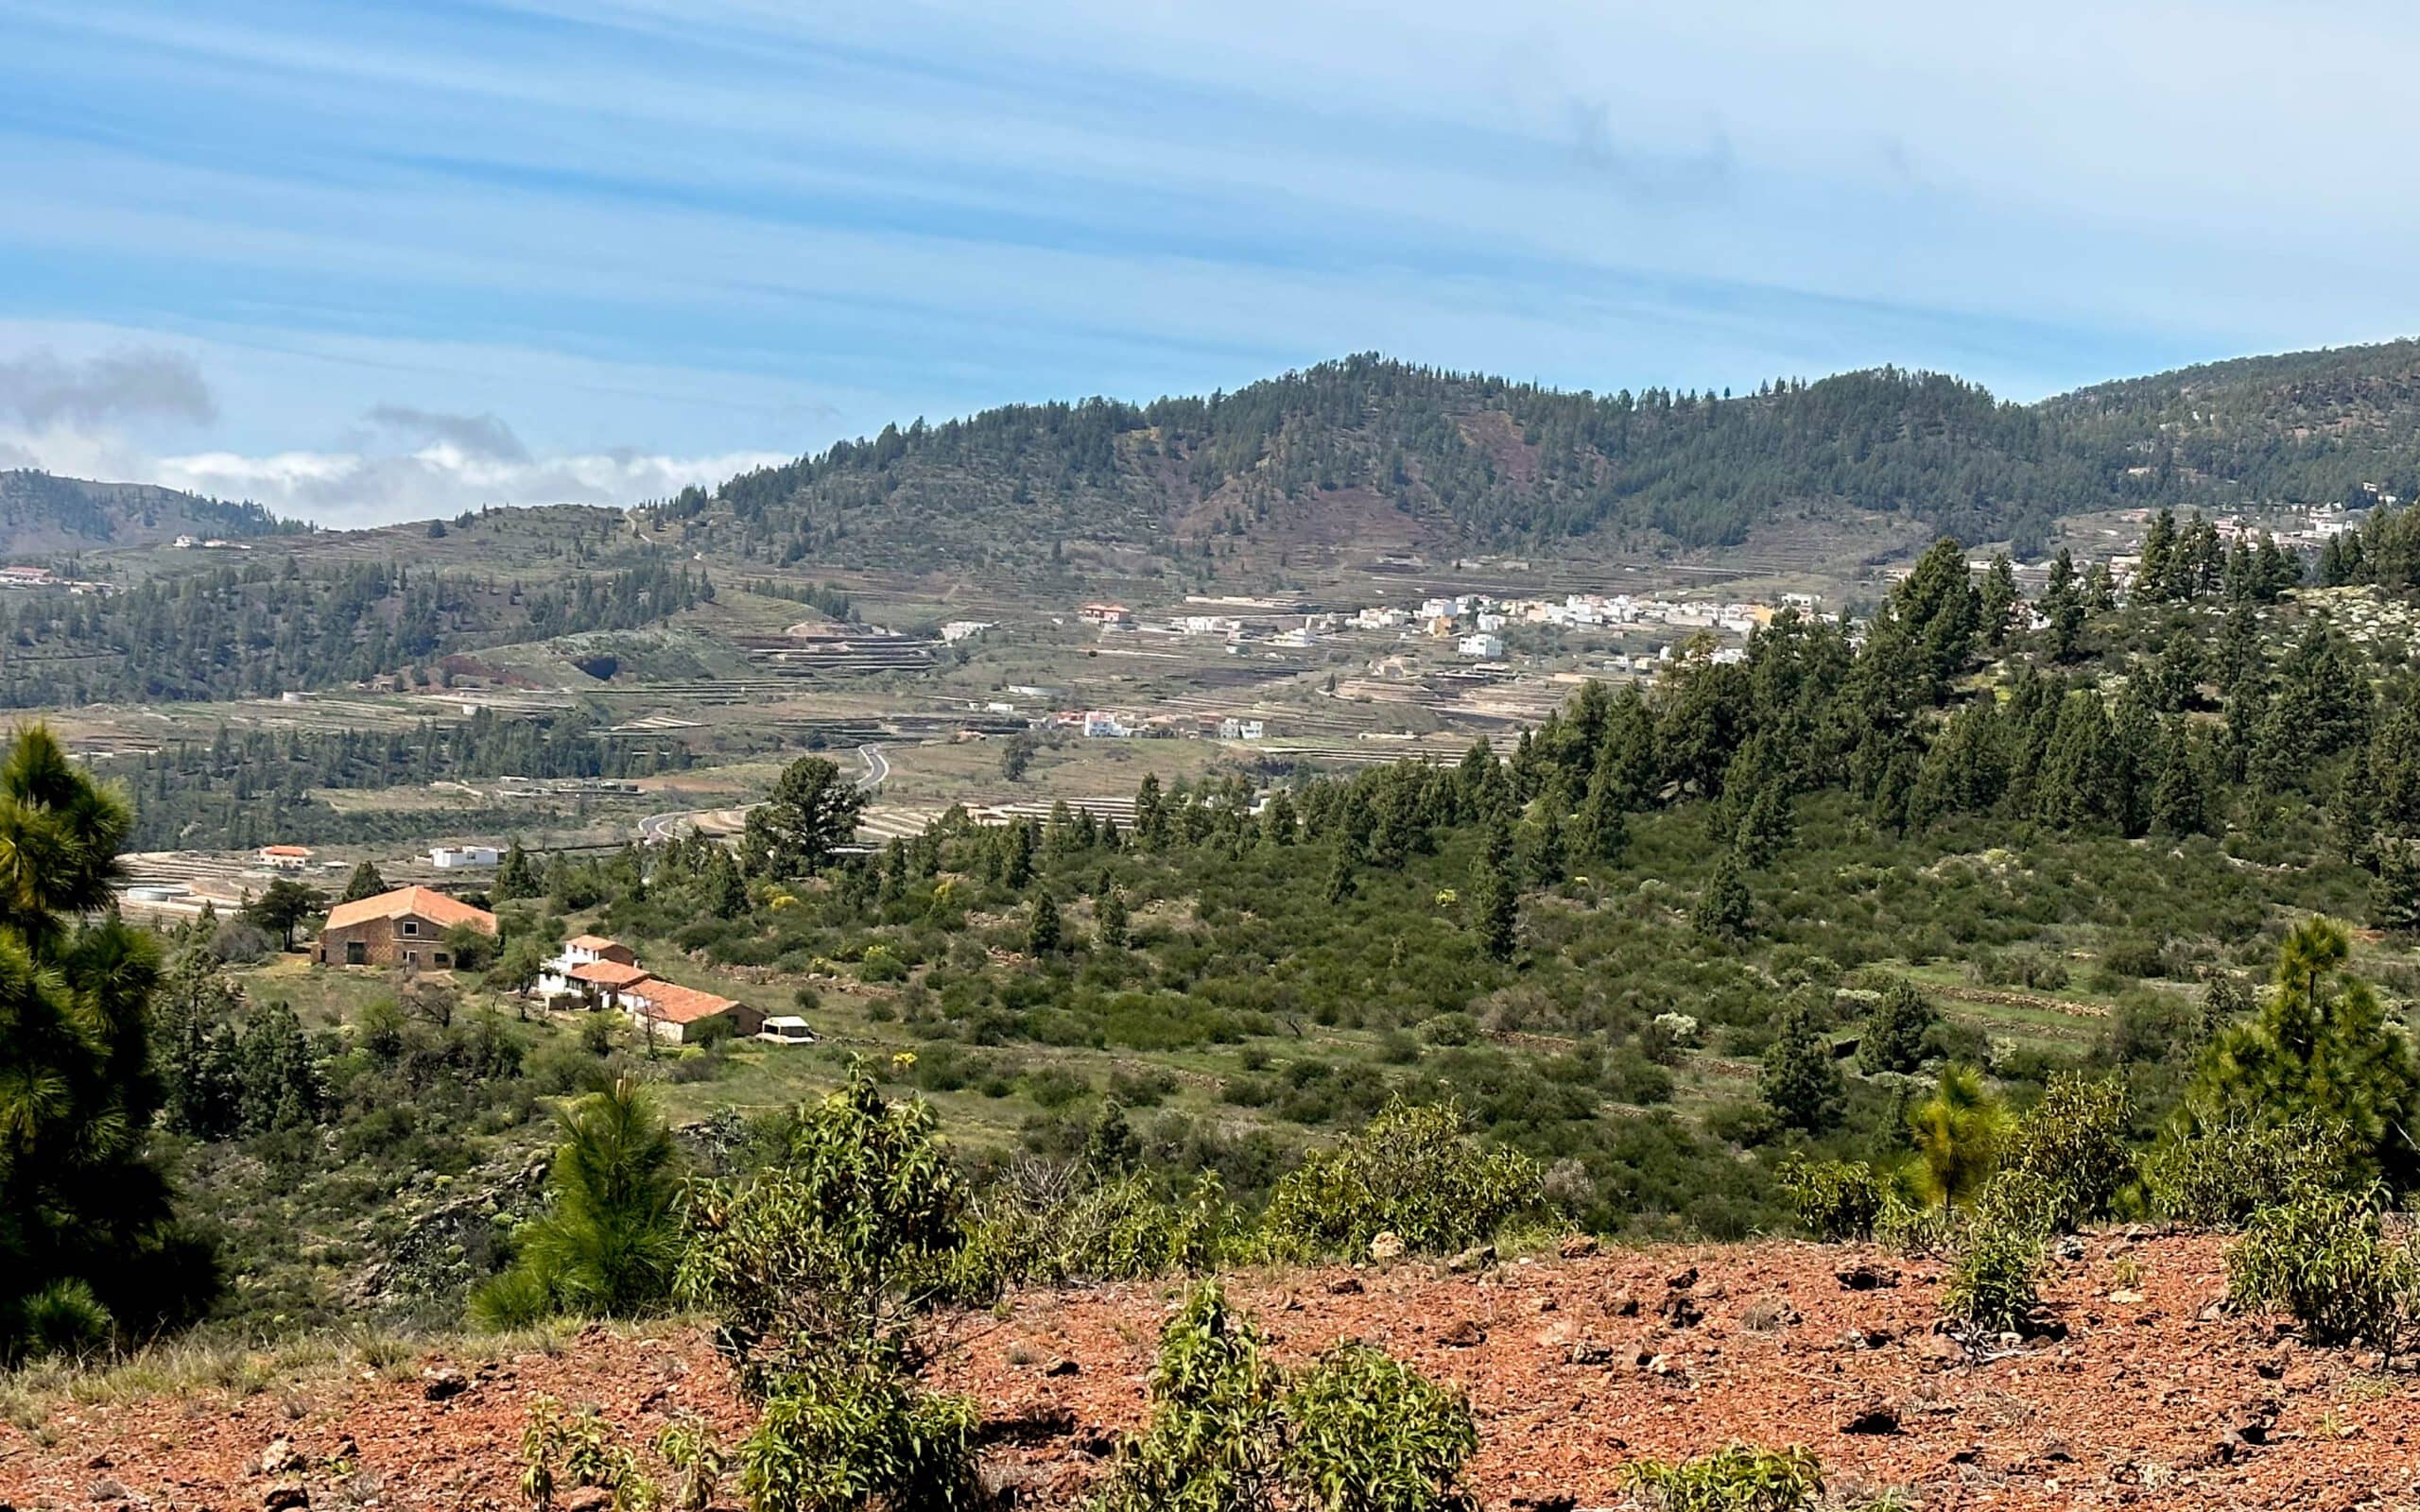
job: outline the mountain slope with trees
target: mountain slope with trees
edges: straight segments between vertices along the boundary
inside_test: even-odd
[[[1359,355],[1206,397],[1008,406],[931,426],[923,421],[664,501],[649,512],[657,527],[684,527],[691,541],[750,559],[909,562],[1037,559],[1077,541],[1204,552],[1218,536],[1326,541],[1347,521],[1432,546],[1637,550],[1731,546],[1776,517],[1839,507],[1902,516],[1968,541],[2009,541],[2031,555],[2062,515],[2121,507],[2340,503],[2373,483],[2409,498],[2420,468],[2420,344],[2398,344],[2226,363],[2095,387],[2033,405],[2011,404],[1956,377],[1890,369],[1760,384],[1753,392],[1572,392]]]
[[[37,470],[0,471],[0,555],[18,556],[166,543],[182,536],[234,539],[297,531],[305,527],[280,520],[257,504],[221,501],[152,485],[98,482],[56,476]]]

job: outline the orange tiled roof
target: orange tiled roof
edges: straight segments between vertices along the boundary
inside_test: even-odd
[[[648,1005],[650,1017],[683,1025],[715,1017],[739,1005],[735,1001],[711,993],[662,981],[650,981],[634,995],[643,997]]]
[[[622,948],[617,941],[594,935],[584,934],[574,937],[566,942],[566,949],[583,949],[595,952]]]
[[[567,974],[571,978],[607,988],[621,989],[649,979],[651,974],[644,969],[631,965],[608,960],[584,963],[574,966]]]
[[[337,905],[329,914],[324,930],[334,931],[374,920],[417,917],[447,929],[465,922],[492,936],[498,929],[494,916],[433,889],[415,885]]]

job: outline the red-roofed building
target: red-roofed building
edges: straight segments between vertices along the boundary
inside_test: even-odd
[[[331,911],[319,939],[318,959],[323,965],[396,965],[448,969],[455,963],[445,936],[456,927],[466,925],[493,937],[498,930],[494,915],[426,887],[409,886],[338,905]]]
[[[752,1037],[763,1026],[764,1015],[748,1005],[715,994],[650,977],[619,993],[624,1011],[660,1040],[679,1044],[694,1038],[709,1023],[727,1021],[735,1037]]]
[[[568,941],[541,975],[532,991],[561,1006],[569,998],[573,1006],[616,1009],[662,1040],[680,1044],[697,1037],[702,1024],[728,1020],[735,1036],[752,1036],[763,1026],[764,1014],[743,1003],[662,980],[638,964],[633,952],[617,941],[584,934]]]
[[[539,997],[550,999],[570,995],[593,995],[596,988],[612,985],[596,974],[580,975],[582,968],[602,966],[637,969],[636,954],[630,947],[607,937],[583,933],[565,942],[556,956],[545,964],[533,989]]]

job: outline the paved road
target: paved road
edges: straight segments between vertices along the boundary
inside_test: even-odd
[[[672,811],[646,816],[637,823],[641,841],[648,843],[664,843],[691,830],[700,815],[725,812],[721,810]],[[878,745],[868,743],[856,748],[865,770],[855,782],[858,789],[871,795],[890,774],[890,765]],[[734,812],[744,813],[749,805]]]

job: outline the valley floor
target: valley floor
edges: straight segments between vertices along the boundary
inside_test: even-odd
[[[1935,1330],[1942,1267],[1863,1248],[1785,1243],[1617,1250],[1449,1276],[1428,1265],[1272,1272],[1237,1279],[1232,1290],[1290,1360],[1352,1335],[1469,1390],[1483,1439],[1473,1476],[1488,1508],[1625,1506],[1621,1467],[1641,1456],[1684,1457],[1737,1442],[1812,1448],[1834,1489],[1859,1500],[1894,1487],[1922,1508],[2413,1506],[2420,1376],[2375,1354],[2305,1349],[2264,1323],[2225,1313],[2222,1238],[2101,1232],[2055,1265],[2046,1295],[2066,1335],[1970,1354]],[[18,1508],[87,1506],[105,1497],[131,1505],[228,1508],[283,1504],[268,1493],[300,1478],[314,1507],[518,1507],[518,1436],[533,1396],[593,1403],[635,1445],[682,1414],[701,1415],[735,1441],[748,1418],[701,1335],[669,1326],[652,1332],[594,1328],[544,1350],[341,1368],[251,1389],[28,1403],[0,1432],[0,1500]],[[959,1347],[935,1376],[981,1403],[991,1472],[1027,1506],[1069,1506],[1104,1466],[1115,1433],[1140,1425],[1157,1330],[1177,1290],[1162,1283],[1024,1294],[1005,1318],[975,1314],[951,1325]],[[283,1479],[259,1473],[262,1452],[282,1436],[310,1464]],[[430,1370],[459,1372],[458,1393],[430,1400]]]

